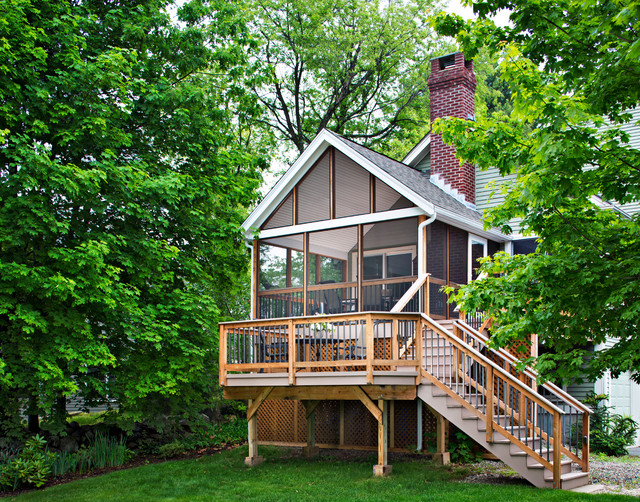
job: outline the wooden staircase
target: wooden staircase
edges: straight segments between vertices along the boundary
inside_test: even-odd
[[[538,387],[535,373],[528,371],[521,372],[515,369],[515,358],[505,351],[489,349],[486,345],[487,338],[462,321],[435,321],[423,315],[422,351],[423,359],[422,382],[418,387],[418,396],[433,409],[537,487],[572,489],[589,483],[588,445],[589,409],[555,386],[548,384]]]

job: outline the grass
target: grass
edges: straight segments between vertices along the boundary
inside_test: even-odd
[[[80,426],[87,425],[94,425],[101,422],[105,413],[106,412],[98,412],[94,413],[79,413],[72,415],[67,418],[67,422],[76,421]]]
[[[394,461],[392,477],[381,479],[372,477],[373,455],[347,461],[324,453],[316,460],[299,459],[290,450],[271,447],[261,447],[260,452],[266,459],[265,464],[249,469],[242,462],[248,451],[246,446],[198,459],[165,462],[112,473],[24,494],[10,500],[48,502],[90,500],[94,502],[139,500],[206,501],[214,500],[235,501],[275,501],[298,500],[331,501],[401,501],[432,500],[458,502],[496,500],[525,502],[532,501],[633,501],[637,498],[614,495],[588,495],[548,490],[543,491],[526,485],[495,485],[460,483],[453,481],[466,475],[469,469],[436,467],[424,460]]]

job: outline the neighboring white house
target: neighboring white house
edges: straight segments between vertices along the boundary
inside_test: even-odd
[[[596,381],[574,384],[567,387],[568,392],[578,399],[583,400],[589,392],[609,395],[609,400],[604,402],[613,408],[613,412],[626,416],[630,416],[640,425],[640,385],[633,382],[628,372],[614,378],[608,373]],[[483,171],[475,168],[475,209],[480,211],[497,206],[504,201],[504,194],[500,188],[516,178],[514,174],[502,178],[497,168],[491,168]],[[428,134],[402,161],[424,172],[429,172],[431,163],[430,137]],[[510,251],[515,254],[519,254],[532,252],[536,248],[535,238],[528,236],[523,236],[520,232],[519,220],[515,219],[510,222],[513,229]],[[632,120],[620,128],[629,135],[629,143],[632,148],[640,149],[640,107],[631,111]],[[613,201],[598,201],[604,205],[609,205],[623,211],[631,216],[640,212],[640,202],[624,204],[617,204]],[[613,344],[613,340],[609,340],[603,345],[596,345],[593,349],[597,351]],[[635,440],[640,444],[640,430]],[[603,131],[609,128],[604,126]]]

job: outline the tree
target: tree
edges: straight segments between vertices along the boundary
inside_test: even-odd
[[[640,3],[599,0],[586,3],[576,0],[528,2],[498,0],[473,4],[481,19],[470,24],[451,16],[438,19],[439,32],[457,36],[466,53],[473,56],[482,45],[502,55],[501,72],[513,95],[513,114],[479,119],[476,123],[459,120],[441,121],[436,127],[458,150],[459,155],[485,169],[496,167],[502,175],[515,174],[504,202],[484,215],[487,226],[498,226],[509,233],[513,218],[522,218],[522,233],[538,236],[538,252],[524,256],[499,255],[482,266],[488,277],[463,288],[457,298],[465,310],[482,309],[498,321],[492,335],[497,345],[505,345],[537,332],[546,351],[536,362],[545,377],[596,378],[609,368],[614,376],[627,370],[640,382],[640,302],[640,216],[621,213],[607,200],[620,204],[640,201],[640,151],[628,145],[629,137],[622,127],[632,119],[628,110],[640,104],[640,48]],[[512,28],[497,28],[485,17],[502,8],[511,9]],[[603,343],[607,337],[615,339],[612,347],[591,354],[588,346]]]
[[[435,37],[426,20],[427,13],[439,7],[433,0],[418,0],[383,3],[369,0],[254,0],[252,29],[262,40],[258,57],[272,76],[270,84],[256,87],[256,93],[271,113],[267,124],[301,153],[320,130],[327,128],[366,145],[385,145],[409,142],[415,144],[429,128],[429,115],[427,81],[431,54],[446,51],[447,44]]]
[[[19,417],[17,410],[27,403],[28,411],[52,419],[55,412],[64,413],[64,397],[81,390],[114,399],[133,416],[196,412],[205,403],[215,382],[218,308],[207,288],[233,283],[246,272],[247,261],[239,228],[247,206],[254,201],[264,162],[247,143],[249,125],[259,112],[255,101],[245,90],[246,52],[251,43],[237,7],[219,0],[186,2],[178,8],[174,23],[167,12],[170,1],[138,2],[2,0],[0,31],[0,200],[0,408],[5,417]]]

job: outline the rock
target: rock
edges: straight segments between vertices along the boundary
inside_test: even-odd
[[[79,445],[78,441],[75,437],[71,436],[67,436],[60,439],[59,447],[60,451],[68,453],[73,453],[78,451]]]
[[[67,429],[70,432],[78,431],[77,430],[81,428],[80,427],[79,423],[75,421],[68,422]]]

